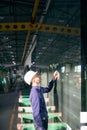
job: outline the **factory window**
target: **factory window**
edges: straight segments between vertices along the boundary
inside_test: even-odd
[[[65,66],[61,67],[61,72],[64,73],[65,71]]]
[[[76,67],[75,65],[75,72],[81,72],[81,65],[77,65]]]

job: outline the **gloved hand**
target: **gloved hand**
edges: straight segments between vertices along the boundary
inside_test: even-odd
[[[60,77],[60,73],[56,70],[53,75],[53,80],[59,79]]]

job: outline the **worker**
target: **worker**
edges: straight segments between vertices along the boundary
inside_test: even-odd
[[[30,93],[30,99],[31,105],[33,112],[34,124],[35,130],[48,130],[48,114],[44,98],[43,94],[46,93],[50,92],[53,87],[54,81],[58,78],[59,80],[60,75],[58,71],[55,71],[53,74],[52,80],[49,82],[48,87],[41,87],[41,75],[37,72],[31,70],[29,71],[25,74],[24,79],[27,84],[32,86]]]

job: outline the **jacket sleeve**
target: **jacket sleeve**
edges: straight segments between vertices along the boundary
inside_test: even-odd
[[[32,92],[31,103],[31,104],[33,112],[34,121],[36,124],[36,126],[37,124],[40,130],[44,130],[42,123],[40,112],[40,102],[37,91],[36,90],[33,94]]]
[[[51,80],[48,85],[48,87],[41,87],[43,93],[47,93],[51,91],[53,87],[53,85],[55,81]]]

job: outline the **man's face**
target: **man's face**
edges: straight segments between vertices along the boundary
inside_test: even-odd
[[[37,74],[33,77],[32,82],[33,83],[40,84],[41,82],[41,76],[38,74]]]

